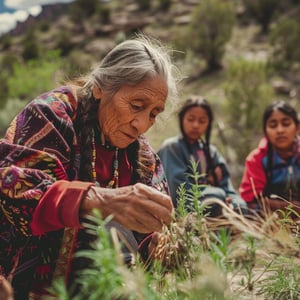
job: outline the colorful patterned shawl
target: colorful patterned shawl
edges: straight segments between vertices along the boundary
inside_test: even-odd
[[[44,292],[38,290],[44,286],[48,286],[55,275],[64,275],[63,267],[59,272],[59,262],[61,266],[68,264],[68,261],[56,261],[59,255],[65,254],[65,260],[72,259],[73,243],[76,242],[77,230],[68,228],[45,234],[41,236],[32,236],[30,228],[30,222],[35,208],[38,202],[53,183],[58,180],[79,180],[78,175],[80,160],[79,142],[73,124],[76,117],[77,103],[69,88],[62,87],[43,94],[32,101],[18,114],[9,127],[5,136],[0,142],[0,274],[3,274],[11,280],[15,289],[16,299],[25,295],[27,291],[33,291],[37,294]],[[145,138],[141,136],[130,148],[133,152],[132,159],[137,160],[135,174],[136,182],[141,182],[163,191],[167,190],[165,177],[159,159],[147,142]],[[65,244],[65,238],[70,238],[69,242]]]

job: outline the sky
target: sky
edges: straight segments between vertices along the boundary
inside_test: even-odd
[[[41,11],[41,5],[45,4],[64,3],[71,2],[74,0],[0,0],[0,35],[9,31],[15,27],[17,23],[17,21],[21,22],[26,20],[29,14],[34,16],[38,15]]]

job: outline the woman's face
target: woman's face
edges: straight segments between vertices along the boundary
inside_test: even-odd
[[[296,134],[297,136],[298,129],[296,124],[294,120],[290,117],[279,110],[275,110],[271,115],[267,121],[265,131],[267,137],[274,148],[282,151],[286,151],[291,150]]]
[[[187,138],[190,143],[196,142],[206,131],[208,127],[209,123],[209,118],[207,113],[206,110],[200,107],[191,107],[185,114],[183,118],[183,129],[185,134]]]
[[[154,78],[146,80],[134,86],[124,85],[111,97],[107,92],[98,88],[94,88],[94,96],[101,99],[98,112],[98,119],[101,130],[106,140],[113,146],[121,148],[125,148],[137,139],[142,134],[146,132],[154,123],[157,115],[164,110],[166,100],[168,91],[166,82],[160,77],[158,76]]]

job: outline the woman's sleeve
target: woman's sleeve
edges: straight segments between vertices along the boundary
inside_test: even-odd
[[[242,197],[246,202],[250,202],[256,199],[263,193],[266,183],[266,177],[262,162],[262,158],[257,155],[252,155],[250,154],[247,158],[245,162],[245,166],[243,175],[239,189],[239,191]]]
[[[74,169],[71,162],[74,157],[74,146],[76,143],[76,137],[73,125],[73,120],[75,116],[76,102],[66,93],[51,92],[40,96],[26,106],[13,121],[6,134],[5,138],[0,141],[0,206],[3,214],[8,222],[14,225],[17,232],[27,236],[32,234],[30,226],[35,209],[41,199],[46,192],[56,181],[63,180],[70,180],[74,174]]]
[[[30,224],[31,230],[33,235],[41,235],[47,232],[61,229],[67,227],[73,227],[77,228],[81,227],[79,216],[79,211],[81,202],[87,191],[93,183],[78,181],[70,181],[60,180],[55,182],[54,182],[39,201],[34,211]]]

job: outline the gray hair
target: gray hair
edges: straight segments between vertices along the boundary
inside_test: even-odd
[[[131,85],[135,85],[146,79],[154,77],[158,75],[165,79],[168,89],[168,98],[177,98],[177,81],[180,79],[178,70],[171,61],[170,51],[157,40],[143,34],[139,34],[133,39],[124,41],[115,47],[105,56],[100,64],[93,69],[84,87],[90,87],[95,84],[112,95],[116,93],[123,84]]]

